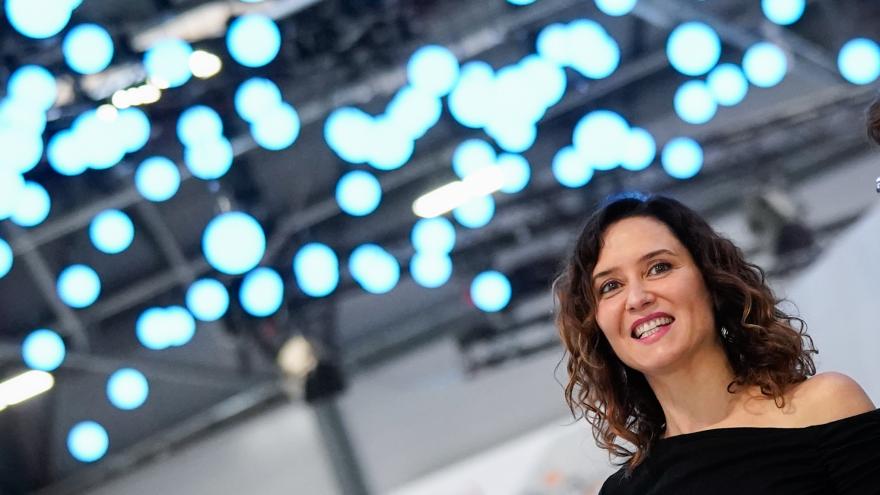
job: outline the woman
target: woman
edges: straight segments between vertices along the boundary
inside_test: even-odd
[[[626,463],[604,483],[601,495],[702,494],[880,494],[880,413],[855,380],[838,373],[815,374],[812,343],[803,321],[780,310],[760,268],[745,261],[742,252],[730,241],[718,235],[700,216],[675,200],[662,197],[629,196],[608,203],[587,221],[564,271],[553,286],[558,304],[558,328],[568,354],[566,400],[573,413],[587,417],[599,446]]]

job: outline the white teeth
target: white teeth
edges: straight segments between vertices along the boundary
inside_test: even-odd
[[[659,327],[665,325],[672,323],[673,319],[669,317],[660,317],[640,324],[634,331],[635,338],[640,339],[656,332]]]

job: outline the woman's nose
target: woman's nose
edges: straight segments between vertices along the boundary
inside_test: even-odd
[[[627,309],[633,311],[638,311],[651,304],[655,300],[653,293],[650,291],[640,283],[631,283],[629,289],[627,296]]]

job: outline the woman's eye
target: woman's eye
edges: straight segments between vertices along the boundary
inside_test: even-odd
[[[610,281],[603,284],[600,288],[600,294],[604,294],[611,291],[615,289],[619,286],[618,282],[614,281]]]
[[[665,262],[661,262],[654,265],[650,268],[649,273],[654,274],[661,273],[667,271],[671,268],[670,264]]]

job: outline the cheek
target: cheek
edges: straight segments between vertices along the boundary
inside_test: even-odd
[[[617,318],[614,311],[606,301],[599,304],[596,313],[596,322],[608,340],[613,340],[617,334],[619,318]]]

